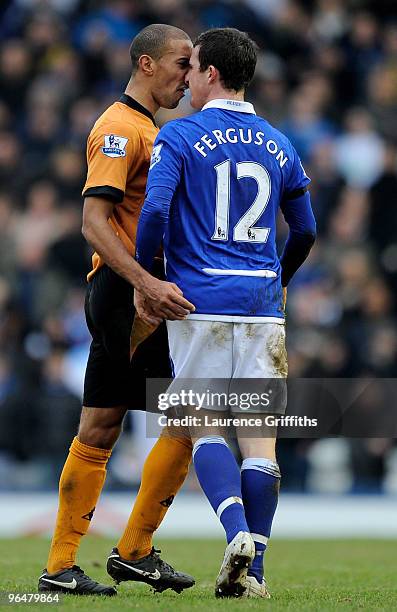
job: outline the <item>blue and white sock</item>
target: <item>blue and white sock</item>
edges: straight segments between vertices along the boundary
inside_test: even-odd
[[[279,487],[281,475],[278,464],[271,460],[264,458],[248,458],[243,461],[241,469],[242,495],[247,522],[255,545],[256,554],[248,574],[256,577],[257,581],[262,582],[264,571],[264,554],[271,531],[272,524],[278,501]]]
[[[225,530],[228,544],[236,536],[239,531],[249,531],[244,511],[242,499],[240,470],[234,457],[223,437],[219,436],[208,436],[198,439],[195,443],[193,449],[193,460],[199,482],[212,507],[220,520]]]

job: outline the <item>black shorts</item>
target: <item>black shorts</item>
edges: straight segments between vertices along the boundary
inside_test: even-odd
[[[85,376],[83,405],[87,407],[101,407],[105,408],[125,406],[133,410],[145,410],[146,386],[146,378],[171,378],[171,372],[166,326],[163,322],[156,331],[138,347],[131,362],[130,357],[130,336],[135,311],[133,301],[133,287],[107,266],[102,266],[96,273],[88,285],[85,304],[86,321],[92,338]]]

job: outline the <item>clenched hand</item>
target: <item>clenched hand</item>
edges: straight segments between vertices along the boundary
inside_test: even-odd
[[[174,320],[181,320],[185,319],[187,315],[195,310],[194,305],[184,298],[182,292],[176,284],[159,280],[151,276],[150,279],[142,286],[138,292],[135,288],[134,295],[134,303],[138,316],[145,322],[150,325],[159,325],[163,319]]]

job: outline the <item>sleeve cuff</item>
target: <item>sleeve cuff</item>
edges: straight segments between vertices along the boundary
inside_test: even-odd
[[[302,196],[308,191],[309,187],[308,185],[305,186],[286,193],[284,193],[284,199],[287,200],[292,200]]]
[[[83,197],[101,197],[110,201],[115,204],[121,203],[124,198],[124,192],[121,190],[111,186],[105,185],[103,186],[97,186],[88,188],[82,193]]]

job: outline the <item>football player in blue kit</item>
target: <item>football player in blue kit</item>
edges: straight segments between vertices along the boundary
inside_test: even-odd
[[[188,117],[169,122],[161,130],[154,145],[145,201],[138,226],[137,259],[147,270],[151,270],[155,254],[163,240],[167,280],[175,283],[196,309],[183,320],[167,322],[170,351],[175,379],[284,379],[287,375],[284,316],[286,288],[291,278],[307,257],[315,239],[316,228],[308,191],[309,180],[293,146],[284,135],[255,113],[254,106],[244,100],[245,91],[255,73],[256,45],[246,34],[232,28],[217,28],[201,34],[195,42],[186,81],[190,89],[192,107],[201,111]],[[191,431],[194,444],[193,453],[195,469],[202,488],[226,532],[227,546],[215,588],[216,596],[269,597],[264,576],[264,556],[278,499],[280,476],[275,449],[275,432],[268,436],[237,436],[243,461],[240,470],[224,437],[218,433]],[[276,220],[279,207],[289,226],[289,234],[281,259],[276,252]],[[136,292],[135,299],[138,312],[145,318],[145,300]],[[249,413],[262,413],[262,407],[250,406]]]

